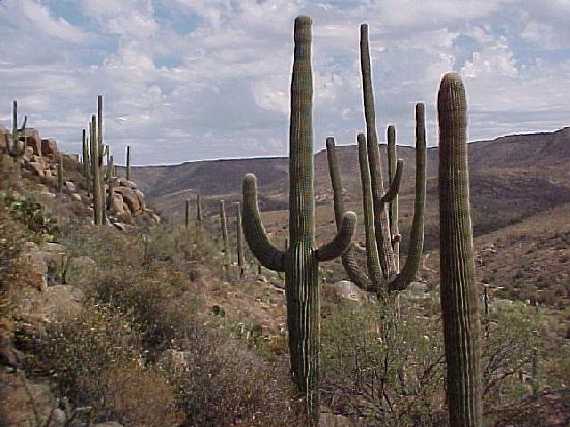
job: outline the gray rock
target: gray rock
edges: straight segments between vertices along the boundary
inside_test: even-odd
[[[342,280],[340,281],[326,285],[327,291],[328,292],[340,299],[354,302],[362,304],[368,300],[368,292],[362,290],[356,286],[353,282],[346,280]]]

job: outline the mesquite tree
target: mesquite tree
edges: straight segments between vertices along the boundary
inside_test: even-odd
[[[466,129],[467,125],[467,110],[464,86],[458,74],[451,73],[444,76],[440,85],[437,102],[439,129],[439,197],[440,219],[440,266],[441,278],[440,291],[447,364],[447,394],[450,422],[451,426],[477,427],[482,425],[480,354],[479,341],[480,334],[479,295],[475,282],[473,238],[470,211]]]
[[[279,272],[285,272],[286,282],[287,317],[292,377],[299,390],[305,394],[308,413],[312,424],[317,423],[319,418],[319,371],[320,319],[319,280],[318,266],[320,262],[332,260],[341,255],[348,248],[355,228],[356,216],[351,212],[345,213],[337,235],[332,241],[318,248],[315,247],[315,217],[312,112],[311,23],[310,17],[300,16],[295,19],[294,30],[294,55],[291,88],[290,139],[289,172],[290,179],[289,200],[289,249],[284,251],[274,246],[269,240],[262,223],[258,207],[256,177],[252,174],[246,175],[243,182],[243,230],[251,251],[264,267]]]

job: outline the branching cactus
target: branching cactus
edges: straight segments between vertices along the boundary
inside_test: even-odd
[[[374,208],[374,184],[372,178],[372,161],[369,156],[370,148],[366,138],[363,134],[358,135],[359,162],[360,163],[366,245],[366,270],[357,263],[353,244],[344,254],[342,258],[343,265],[351,281],[364,290],[375,292],[380,296],[390,291],[397,291],[405,289],[416,277],[420,264],[424,239],[424,215],[426,192],[426,150],[425,127],[425,109],[423,104],[416,104],[416,189],[414,213],[410,235],[410,242],[406,262],[401,272],[398,269],[395,275],[389,276],[383,271],[381,261],[381,253],[384,247],[378,241],[378,234],[375,228],[377,223],[376,212]],[[327,138],[326,146],[329,169],[333,189],[335,218],[338,229],[341,225],[341,217],[344,210],[344,204],[342,198],[342,182],[335,150],[334,138]],[[394,203],[399,189],[403,167],[403,160],[398,160],[395,167],[389,191],[381,196],[380,202],[384,204]],[[394,241],[399,241],[399,234],[394,235],[389,231],[389,240]],[[397,222],[397,213],[392,218]]]
[[[441,275],[440,294],[444,331],[447,366],[447,394],[450,422],[450,426],[482,426],[482,417],[479,339],[480,335],[480,325],[478,291],[475,283],[473,237],[470,213],[466,131],[467,125],[467,110],[464,86],[459,76],[455,73],[445,74],[441,82],[437,99],[439,128],[439,197],[440,219],[440,269]]]
[[[319,421],[319,357],[320,311],[318,266],[320,262],[329,261],[343,254],[350,244],[357,217],[351,212],[344,214],[341,226],[334,240],[318,248],[315,247],[313,138],[312,131],[312,98],[313,92],[311,62],[311,18],[302,16],[295,19],[294,28],[294,55],[291,88],[290,140],[289,173],[290,180],[289,199],[289,249],[284,251],[274,246],[270,241],[262,224],[258,206],[256,177],[252,174],[246,175],[243,182],[243,230],[250,249],[264,267],[279,272],[285,272],[286,282],[287,317],[291,366],[291,372],[298,389],[305,394],[308,413],[312,425]]]
[[[239,269],[239,277],[242,278],[245,272],[245,263],[243,247],[243,238],[241,214],[240,203],[236,202],[235,204],[236,208],[236,241],[237,249],[236,247],[237,257],[237,261]]]

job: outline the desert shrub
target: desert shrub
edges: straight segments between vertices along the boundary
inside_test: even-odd
[[[200,294],[195,287],[191,286],[180,272],[158,268],[147,271],[134,271],[122,268],[115,268],[95,278],[92,290],[95,300],[110,304],[128,314],[142,328],[141,335],[145,347],[154,353],[159,352],[174,345],[187,324],[193,320],[200,302]]]
[[[197,323],[186,328],[186,339],[183,345],[186,365],[186,369],[176,375],[179,403],[186,416],[184,425],[193,426],[213,425],[226,426],[238,424],[266,426],[299,425],[297,402],[291,399],[289,378],[284,366],[270,364],[259,357],[257,353],[249,349],[240,341],[229,339],[225,334],[204,328]]]
[[[166,373],[156,368],[149,368],[141,367],[137,362],[131,362],[122,366],[113,366],[103,372],[104,398],[109,413],[107,418],[116,420],[126,426],[156,427],[169,426],[178,426],[183,419],[183,415],[177,408],[175,387],[169,383]]]
[[[365,418],[368,423],[387,425],[405,425],[417,423],[428,426],[443,404],[442,398],[444,361],[444,349],[438,320],[417,317],[408,314],[397,319],[394,311],[378,304],[367,304],[359,306],[344,302],[323,322],[322,341],[323,389],[325,398],[334,409],[342,413]]]
[[[533,382],[539,383],[538,372],[533,372],[533,364],[540,358],[543,351],[543,341],[541,337],[541,316],[537,314],[535,308],[519,302],[515,302],[511,304],[502,304],[493,310],[490,317],[489,333],[488,337],[482,336],[482,356],[483,394],[487,407],[491,407],[500,402],[504,403],[517,400],[529,391]],[[487,322],[483,316],[483,325]]]

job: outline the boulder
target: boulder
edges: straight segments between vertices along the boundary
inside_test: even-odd
[[[46,176],[45,170],[43,166],[40,162],[30,161],[32,162],[27,163],[27,165],[28,169],[32,171],[34,175],[39,176]]]
[[[42,156],[42,144],[40,136],[38,130],[31,128],[25,128],[24,131],[24,135],[26,146],[32,147],[35,155]]]
[[[80,195],[81,194],[75,193],[74,193],[70,195],[71,199],[75,201],[81,201],[82,199]]]
[[[341,300],[350,301],[355,302],[361,304],[368,300],[368,292],[362,290],[356,286],[353,282],[346,280],[342,280],[332,284],[324,286],[326,292],[335,297]]]
[[[53,139],[42,139],[41,142],[41,154],[42,156],[46,156],[55,157],[58,153],[57,142]]]
[[[41,251],[35,246],[26,244],[22,252],[17,260],[17,264],[22,265],[27,274],[26,275],[27,283],[37,290],[46,291],[48,286],[47,281],[48,265]]]
[[[25,161],[29,162],[32,160],[33,154],[33,148],[31,147],[25,147],[25,149],[23,157]]]
[[[66,273],[66,282],[70,284],[75,284],[83,282],[92,278],[96,274],[97,270],[97,265],[95,261],[91,258],[87,256],[81,256],[79,257],[73,257],[69,260]]]
[[[142,208],[139,197],[135,191],[129,188],[125,187],[119,187],[115,189],[115,192],[121,194],[124,202],[127,206],[133,216],[134,216],[142,212]]]
[[[64,184],[65,191],[66,191],[69,193],[75,193],[77,192],[77,188],[75,184],[71,181],[65,181]]]
[[[112,214],[117,215],[122,215],[126,213],[125,211],[126,207],[122,195],[118,193],[114,193],[111,201],[111,205],[110,209]]]

